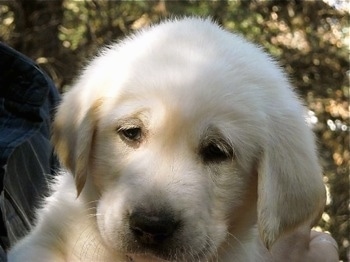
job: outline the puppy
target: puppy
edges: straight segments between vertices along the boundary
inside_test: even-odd
[[[325,192],[315,148],[314,138],[303,117],[304,109],[286,78],[274,61],[259,48],[239,37],[224,30],[208,19],[185,18],[166,21],[141,31],[119,43],[105,48],[84,70],[72,89],[65,94],[54,121],[53,142],[60,160],[67,169],[60,173],[52,188],[52,193],[37,212],[37,220],[30,233],[15,245],[9,254],[9,262],[119,261],[262,261],[263,254],[283,235],[304,224],[310,224],[318,218],[325,201]]]

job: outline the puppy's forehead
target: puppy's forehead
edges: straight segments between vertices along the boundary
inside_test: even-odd
[[[143,31],[128,39],[122,43],[111,47],[103,53],[96,65],[99,69],[104,84],[100,85],[104,96],[116,98],[116,101],[144,101],[150,96],[157,96],[168,104],[176,104],[182,108],[184,112],[199,109],[204,104],[207,112],[212,106],[217,113],[219,107],[228,106],[228,101],[232,104],[244,101],[251,101],[251,105],[259,105],[259,96],[263,95],[260,86],[265,86],[265,93],[276,94],[273,89],[280,85],[280,79],[283,79],[269,57],[258,48],[236,35],[229,33],[208,21],[199,22],[195,20],[188,24],[178,21],[163,24]],[[255,93],[258,100],[252,102]],[[270,83],[276,83],[274,88]],[[108,59],[109,66],[105,67]],[[248,111],[256,109],[251,107]]]
[[[228,75],[225,62],[218,61],[214,62],[203,60],[201,61],[184,56],[181,59],[169,60],[167,64],[159,65],[160,61],[153,57],[152,63],[136,63],[133,71],[128,73],[128,77],[118,89],[109,93],[109,95],[106,99],[107,103],[106,111],[115,119],[128,118],[141,118],[146,121],[153,127],[161,126],[170,128],[171,127],[191,126],[203,129],[210,125],[216,126],[222,122],[232,121],[235,119],[244,119],[249,120],[250,114],[254,111],[260,111],[252,107],[259,106],[259,103],[241,103],[241,101],[252,101],[251,93],[247,92],[241,92],[239,89],[244,85],[240,81],[239,76],[232,80]],[[246,88],[249,85],[245,83]]]
[[[135,62],[132,72],[128,72],[128,76],[116,90],[109,93],[109,100],[113,99],[112,107],[119,108],[121,114],[132,114],[132,111],[145,111],[150,110],[162,114],[165,107],[167,113],[185,118],[191,117],[195,118],[203,114],[209,115],[214,114],[226,113],[231,110],[232,104],[232,98],[235,94],[233,81],[229,81],[224,72],[226,65],[220,61],[214,62],[183,56],[185,57],[170,59],[164,64],[161,57],[149,57],[151,63],[141,59],[137,63]]]
[[[257,121],[257,114],[263,114],[274,106],[263,104],[264,96],[279,95],[275,91],[278,87],[284,85],[280,72],[268,56],[261,52],[261,50],[238,36],[231,34],[212,24],[192,23],[178,23],[166,24],[146,30],[129,39],[122,44],[114,46],[103,54],[111,64],[110,68],[103,67],[102,75],[108,80],[102,92],[108,102],[108,111],[119,110],[116,115],[123,117],[138,111],[152,111],[161,116],[164,109],[170,114],[179,116],[183,119],[189,119],[193,121],[197,119],[204,121],[211,118],[220,122],[220,118],[241,119]]]
[[[193,126],[198,123],[202,125],[208,125],[214,119],[218,121],[222,118],[228,118],[233,113],[232,104],[225,94],[220,94],[219,90],[215,91],[204,87],[205,83],[200,83],[200,81],[187,81],[181,80],[181,84],[172,82],[164,77],[160,81],[161,83],[154,85],[144,81],[142,85],[132,85],[122,90],[116,98],[108,98],[110,101],[108,110],[115,119],[139,118],[147,122],[152,121],[155,123],[148,123],[153,126],[157,126],[161,124],[164,126],[174,126],[175,123],[180,126],[187,123]]]

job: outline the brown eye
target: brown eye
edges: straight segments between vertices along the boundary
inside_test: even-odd
[[[204,162],[221,162],[233,158],[233,150],[228,145],[218,142],[219,143],[214,142],[210,142],[202,147],[200,151],[200,154]]]
[[[141,128],[137,127],[131,127],[133,128],[122,129],[119,131],[122,136],[126,139],[130,141],[138,141],[140,140],[142,135],[142,131]]]

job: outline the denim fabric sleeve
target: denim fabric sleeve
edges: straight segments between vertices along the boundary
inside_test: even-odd
[[[50,126],[54,109],[60,100],[60,95],[49,77],[32,61],[22,54],[0,42],[0,187],[1,191],[0,206],[4,222],[0,221],[0,244],[5,249],[24,234],[29,229],[33,219],[33,210],[41,196],[47,191],[47,179],[58,164],[53,152],[50,142]],[[0,249],[0,261],[6,261],[2,254]]]
[[[0,206],[3,213],[4,221],[6,226],[7,236],[10,244],[14,243],[26,234],[30,229],[34,219],[34,215],[33,210],[39,205],[40,201],[48,192],[48,181],[51,177],[45,174],[50,174],[52,158],[52,147],[49,140],[40,133],[37,133],[14,149],[7,162],[4,181],[4,187],[0,199]]]
[[[35,63],[25,56],[13,49],[0,42],[0,168],[4,166],[9,156],[16,147],[37,132],[39,132],[45,137],[50,137],[50,124],[53,111],[60,99],[59,93],[50,79]],[[0,188],[2,188],[2,183],[4,171],[0,169]]]

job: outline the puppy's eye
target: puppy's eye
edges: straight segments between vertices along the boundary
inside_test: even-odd
[[[220,143],[211,142],[206,145],[203,146],[200,151],[201,156],[204,162],[221,162],[233,158],[233,151],[228,145],[224,145]]]
[[[141,128],[137,127],[133,127],[131,128],[123,129],[119,130],[120,134],[126,139],[130,141],[137,141],[141,140],[142,132]]]

